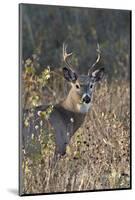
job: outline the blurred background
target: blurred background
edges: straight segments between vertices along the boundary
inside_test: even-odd
[[[69,48],[68,51],[72,51],[74,52],[72,60],[72,63],[75,69],[79,70],[79,72],[87,72],[88,68],[92,65],[96,58],[96,49],[97,41],[100,45],[101,51],[102,52],[100,65],[104,66],[109,80],[115,79],[119,80],[124,79],[129,80],[130,78],[130,11],[122,10],[101,9],[81,8],[73,8],[52,6],[36,5],[23,4],[21,8],[23,13],[22,18],[22,29],[23,61],[29,58],[34,54],[38,60],[38,66],[36,63],[35,68],[37,74],[41,73],[44,68],[49,65],[53,68],[60,68],[63,66],[62,51],[62,46],[63,42],[67,43]]]

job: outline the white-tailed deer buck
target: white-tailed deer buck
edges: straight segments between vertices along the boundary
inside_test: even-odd
[[[56,154],[64,155],[66,152],[66,147],[68,143],[69,143],[71,138],[84,121],[86,115],[89,111],[91,104],[94,87],[97,81],[101,80],[103,76],[104,72],[104,68],[96,69],[96,64],[99,62],[100,58],[100,53],[99,44],[97,50],[98,55],[96,61],[89,70],[87,75],[80,75],[73,71],[68,60],[71,57],[72,53],[67,53],[67,46],[63,44],[63,57],[65,62],[67,66],[63,68],[63,74],[66,80],[71,84],[71,88],[67,96],[63,101],[59,103],[54,106],[52,112],[50,113],[49,120],[55,132]],[[28,137],[29,135],[30,137],[32,133],[37,135],[35,127],[36,125],[36,120],[38,116],[38,111],[43,111],[47,108],[44,106],[40,106],[36,108],[35,109],[34,116],[28,127],[23,129],[24,143],[25,144]]]

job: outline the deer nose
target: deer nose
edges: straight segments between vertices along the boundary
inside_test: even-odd
[[[83,102],[87,104],[90,103],[91,99],[89,95],[85,95],[82,100],[83,100]]]

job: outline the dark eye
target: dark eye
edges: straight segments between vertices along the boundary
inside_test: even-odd
[[[81,87],[77,84],[76,83],[76,88],[79,89]]]
[[[91,84],[90,87],[91,88],[94,86]]]

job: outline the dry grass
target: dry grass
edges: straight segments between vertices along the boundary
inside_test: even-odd
[[[130,112],[129,108],[130,104],[129,83],[124,81],[120,82],[115,81],[113,84],[107,84],[105,80],[100,86],[100,88],[96,88],[93,99],[93,105],[82,127],[76,132],[67,148],[67,154],[64,156],[54,164],[53,160],[54,150],[54,142],[49,138],[50,141],[46,147],[42,141],[40,154],[36,157],[28,156],[24,155],[22,168],[23,172],[23,193],[27,194],[32,193],[64,192],[69,191],[96,190],[100,189],[129,188],[130,186]]]

